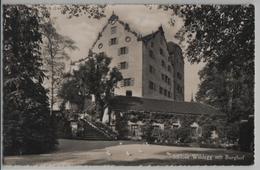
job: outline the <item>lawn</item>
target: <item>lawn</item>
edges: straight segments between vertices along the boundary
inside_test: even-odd
[[[180,147],[172,146],[152,145],[144,144],[143,142],[129,141],[94,141],[61,139],[59,142],[60,144],[58,149],[51,153],[35,155],[9,156],[4,158],[4,165],[47,165],[51,166],[82,165],[249,165],[253,163],[254,158],[252,153],[245,153],[236,151],[221,149],[200,148],[192,147]]]

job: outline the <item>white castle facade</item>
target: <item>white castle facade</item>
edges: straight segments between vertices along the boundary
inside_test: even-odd
[[[119,82],[118,86],[115,90],[115,95],[140,97],[154,99],[177,101],[184,101],[184,64],[181,47],[172,42],[167,42],[164,33],[163,28],[160,26],[157,31],[145,36],[143,36],[130,29],[129,25],[119,19],[119,17],[113,14],[108,20],[107,24],[103,28],[99,34],[91,49],[95,53],[103,53],[112,58],[110,66],[111,68],[116,66],[122,74],[123,80]]]

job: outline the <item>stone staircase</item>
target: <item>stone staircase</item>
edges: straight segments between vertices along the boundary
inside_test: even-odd
[[[100,122],[96,122],[89,120],[85,119],[81,119],[81,122],[84,122],[84,130],[78,132],[78,134],[76,138],[80,139],[91,140],[116,140],[117,138],[117,133],[116,133],[110,129],[110,127]]]

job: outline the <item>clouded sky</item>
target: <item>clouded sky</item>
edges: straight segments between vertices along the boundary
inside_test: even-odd
[[[161,24],[165,32],[166,39],[169,41],[173,41],[178,44],[178,41],[174,37],[177,31],[179,30],[183,23],[180,18],[176,18],[176,23],[173,27],[169,23],[171,16],[171,11],[165,11],[154,8],[151,10],[143,5],[110,5],[105,8],[106,17],[99,20],[94,19],[90,19],[85,15],[78,17],[74,17],[69,19],[65,16],[54,10],[51,13],[55,20],[56,25],[55,26],[60,34],[67,36],[74,40],[78,49],[74,51],[69,52],[71,57],[71,61],[76,61],[87,56],[89,50],[91,46],[97,37],[98,34],[106,23],[112,12],[119,16],[120,20],[127,22],[132,29],[144,35],[149,34],[153,31],[156,31]],[[199,82],[198,72],[203,66],[203,64],[195,65],[196,64],[191,65],[185,58],[185,100],[190,101],[193,92],[193,96],[197,91],[198,86]]]

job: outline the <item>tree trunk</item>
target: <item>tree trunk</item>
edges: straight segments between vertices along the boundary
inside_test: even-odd
[[[51,117],[53,113],[54,98],[53,100],[54,94],[54,58],[51,53],[51,63],[52,61],[51,70],[51,103],[50,106],[51,104],[50,112]]]

